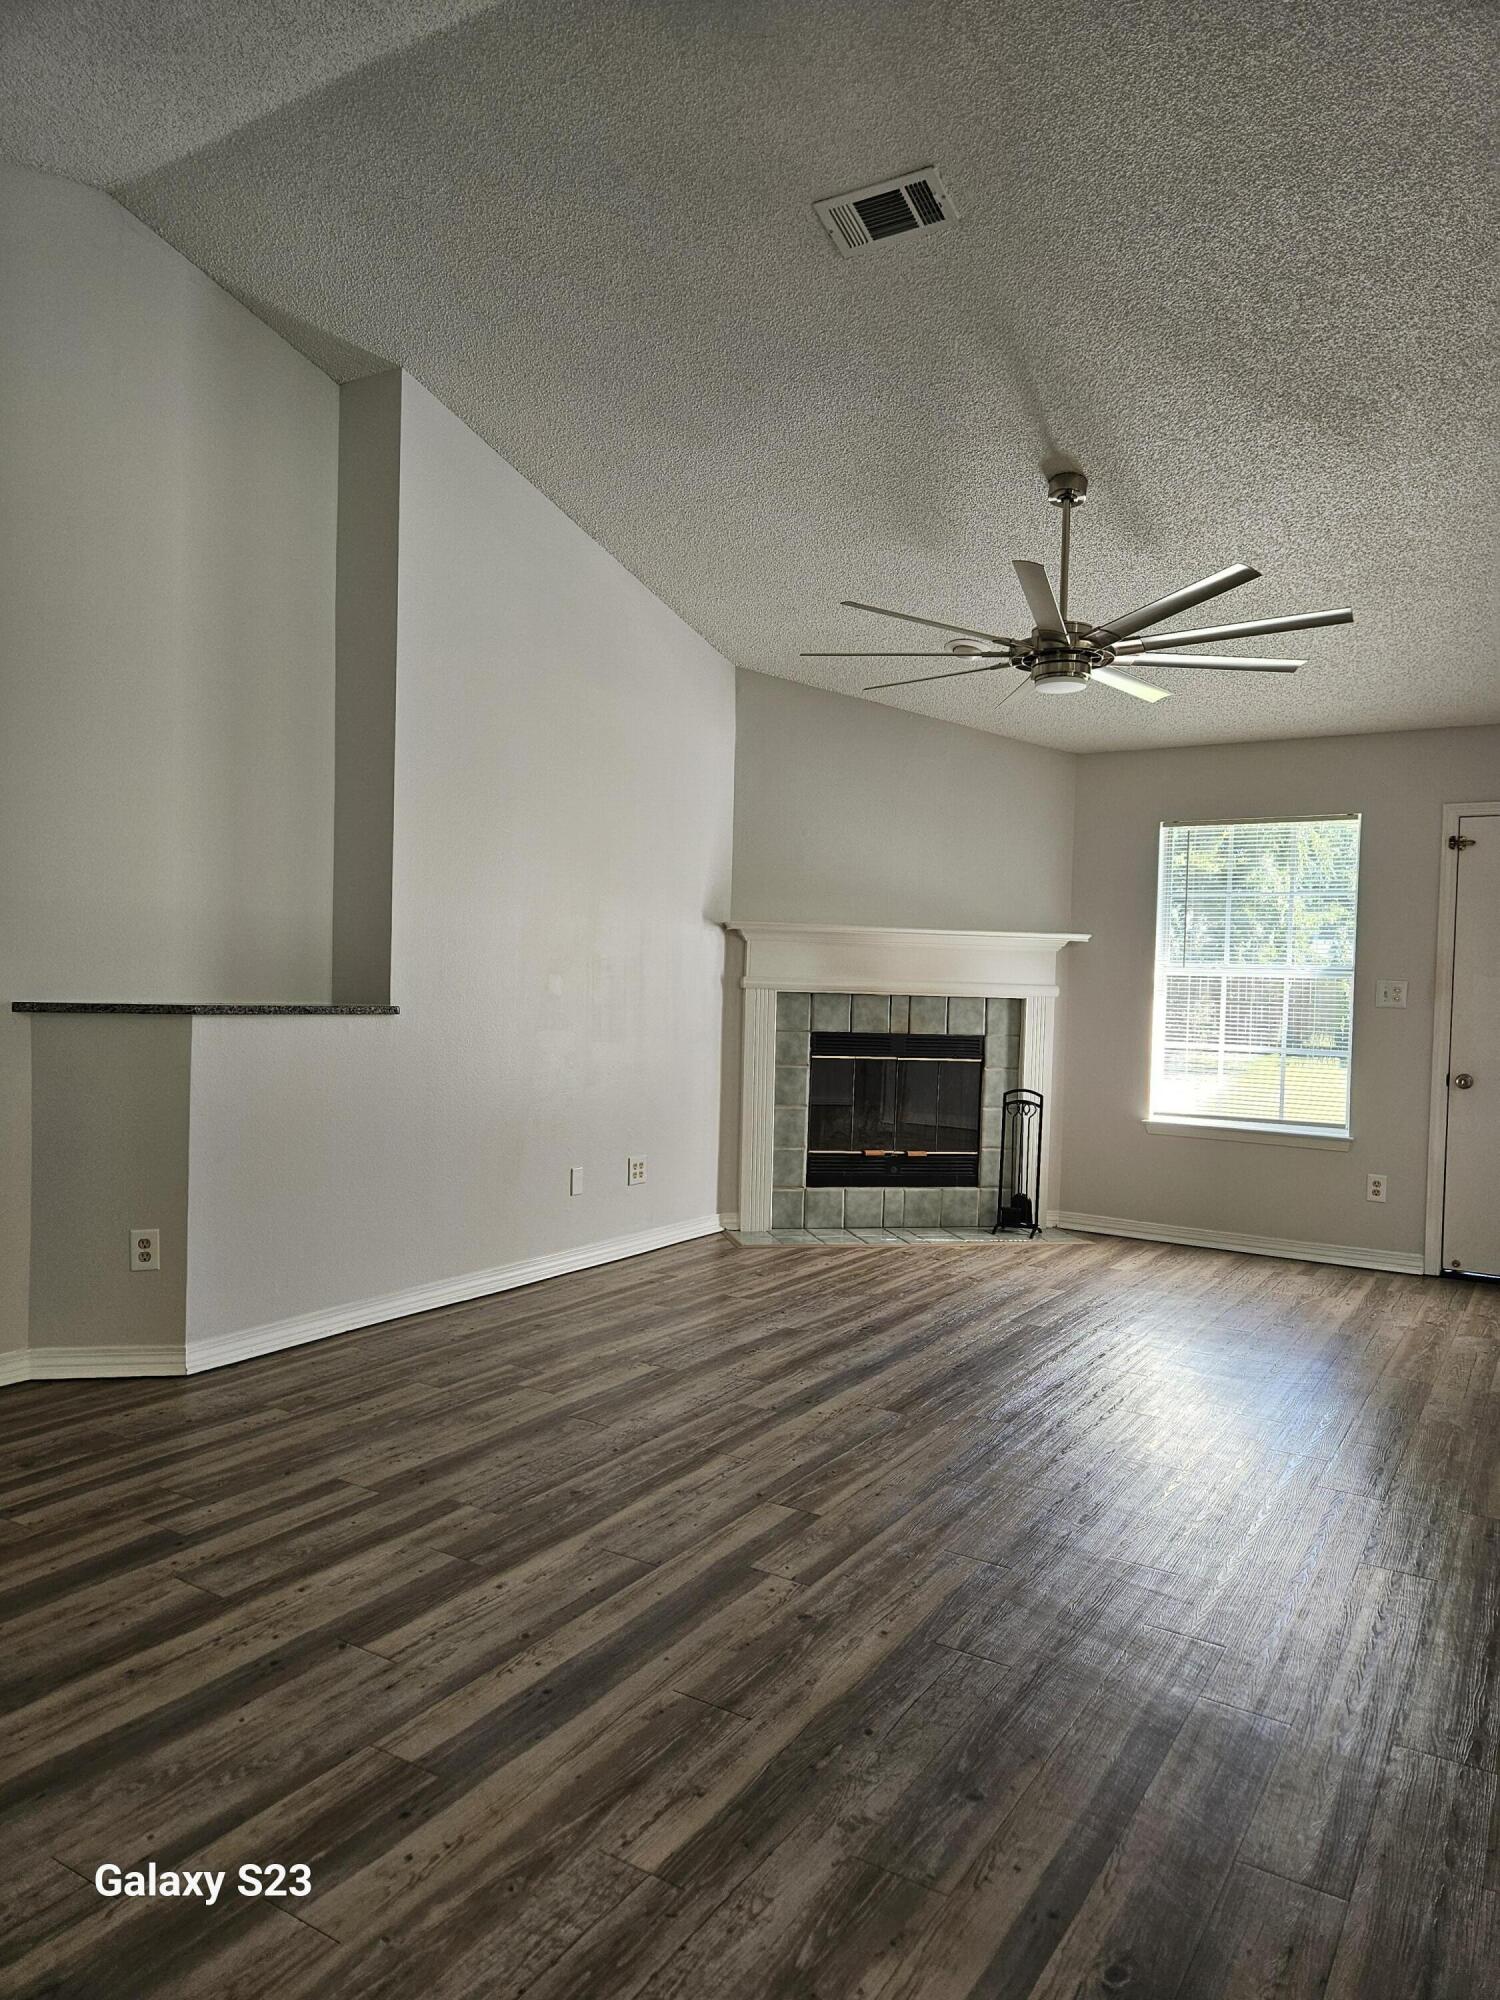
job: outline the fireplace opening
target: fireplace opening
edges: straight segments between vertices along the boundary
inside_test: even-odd
[[[810,1039],[806,1182],[807,1187],[905,1186],[978,1186],[984,1035],[813,1032]]]

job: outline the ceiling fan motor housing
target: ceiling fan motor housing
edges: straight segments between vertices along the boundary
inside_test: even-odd
[[[1089,628],[1082,622],[1069,620],[1068,630],[1072,644],[1034,630],[1030,640],[1020,643],[1012,663],[1028,671],[1035,687],[1042,692],[1059,694],[1079,691],[1087,686],[1093,668],[1108,665],[1114,656],[1106,649],[1080,642]]]
[[[1066,504],[1081,505],[1085,501],[1088,487],[1087,475],[1075,468],[1054,473],[1048,477],[1048,497],[1051,504],[1059,506]]]

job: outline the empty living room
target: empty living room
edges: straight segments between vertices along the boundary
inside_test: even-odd
[[[10,0],[0,36],[0,2000],[1494,2000],[1500,1993],[1500,311],[1500,15],[1474,0],[322,0]]]

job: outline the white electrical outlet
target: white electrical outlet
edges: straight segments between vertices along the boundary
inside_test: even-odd
[[[160,1270],[160,1230],[155,1228],[133,1229],[130,1235],[130,1261],[132,1270]]]
[[[1376,1006],[1380,1008],[1393,1008],[1404,1009],[1407,1005],[1407,982],[1394,980],[1379,980],[1376,984]]]
[[[644,1158],[630,1157],[627,1162],[627,1181],[630,1186],[642,1185],[646,1180],[646,1162]]]
[[[572,1166],[569,1172],[569,1188],[570,1196],[579,1196],[583,1193],[584,1181],[584,1172],[582,1166]]]
[[[1372,1173],[1367,1177],[1367,1201],[1385,1203],[1387,1198],[1387,1178],[1384,1174]]]

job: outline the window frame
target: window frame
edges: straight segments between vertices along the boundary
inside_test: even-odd
[[[1152,1132],[1185,1137],[1237,1139],[1263,1143],[1346,1149],[1352,1144],[1355,1022],[1358,987],[1359,911],[1363,828],[1360,812],[1341,811],[1253,816],[1216,820],[1161,821],[1158,830],[1153,941],[1153,992],[1149,1031],[1146,1126]],[[1325,825],[1338,822],[1352,823],[1356,833],[1353,878],[1353,933],[1347,970],[1325,976],[1349,979],[1349,1021],[1344,1120],[1341,1124],[1319,1124],[1301,1120],[1243,1117],[1157,1108],[1162,1059],[1165,1052],[1166,974],[1217,976],[1227,982],[1237,971],[1228,959],[1228,929],[1223,963],[1171,966],[1162,947],[1171,927],[1163,891],[1167,844],[1172,835],[1191,830],[1218,831],[1263,826]],[[1238,969],[1244,976],[1317,977],[1317,971],[1288,964],[1278,967],[1248,965]],[[1283,1102],[1285,1091],[1286,1029],[1284,1012],[1280,1048]],[[1296,892],[1294,887],[1287,900],[1290,917]]]

